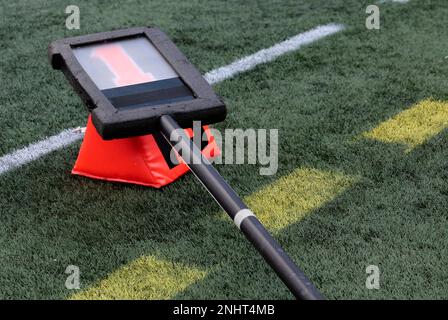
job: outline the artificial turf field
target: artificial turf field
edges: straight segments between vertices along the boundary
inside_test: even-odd
[[[346,25],[345,30],[213,86],[225,100],[229,110],[228,119],[215,128],[279,128],[279,170],[275,176],[260,176],[257,165],[217,165],[218,170],[247,202],[287,251],[328,299],[448,298],[448,81],[447,0],[414,0],[404,3],[381,3],[381,30],[365,29],[366,9],[372,0],[216,1],[20,1],[1,1],[0,12],[0,157],[62,130],[86,124],[87,113],[61,73],[52,70],[47,59],[47,44],[58,38],[134,26],[156,25],[163,29],[203,73],[322,24],[337,23]],[[138,299],[293,298],[288,291],[191,174],[160,190],[129,185],[96,181],[69,175],[81,143],[74,144],[0,176],[0,298],[76,299],[117,298]],[[65,6],[76,3],[81,10],[81,30],[65,29]],[[81,290],[66,290],[66,266],[77,265],[81,271]],[[380,290],[366,290],[367,265],[380,266]]]

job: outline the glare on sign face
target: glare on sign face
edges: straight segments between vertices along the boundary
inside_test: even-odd
[[[74,54],[78,61],[92,80],[97,86],[101,90],[143,83],[174,78],[179,76],[152,44],[144,37],[131,38],[133,39],[120,40],[78,47],[73,49]]]

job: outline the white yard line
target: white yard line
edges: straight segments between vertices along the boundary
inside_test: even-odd
[[[258,65],[269,62],[285,54],[299,49],[303,46],[317,41],[325,37],[339,32],[344,29],[344,25],[330,24],[317,27],[288,39],[273,46],[259,51],[253,54],[240,59],[230,64],[211,71],[204,75],[205,78],[211,85],[233,77],[238,74],[252,69]],[[33,161],[45,155],[54,151],[65,147],[83,138],[83,132],[78,128],[76,129],[67,129],[56,135],[49,137],[6,155],[0,157],[0,175],[14,169]]]
[[[379,0],[378,2],[379,4],[388,3],[407,3],[410,1],[408,0]]]
[[[252,69],[257,65],[269,62],[284,54],[297,50],[303,46],[312,43],[325,37],[341,31],[344,27],[343,25],[329,24],[327,25],[319,26],[306,32],[297,35],[266,49],[263,49],[253,54],[238,60],[226,66],[210,71],[204,75],[205,79],[211,84],[214,84],[235,76],[240,73]]]
[[[53,151],[60,149],[73,143],[78,140],[82,139],[83,135],[82,130],[68,129],[56,135],[47,138],[36,143],[31,144],[24,148],[15,151],[0,158],[0,175],[11,170],[33,161]]]

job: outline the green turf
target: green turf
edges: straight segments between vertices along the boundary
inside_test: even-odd
[[[278,128],[280,133],[279,170],[275,176],[259,176],[258,167],[251,165],[218,166],[219,170],[243,197],[248,197],[305,167],[355,181],[338,193],[330,186],[324,189],[335,195],[293,223],[285,223],[274,235],[328,298],[448,298],[448,278],[446,274],[448,238],[448,133],[446,129],[407,153],[403,145],[362,138],[363,133],[425,99],[447,101],[448,48],[446,22],[448,3],[443,0],[412,0],[407,4],[381,4],[382,26],[381,31],[369,31],[364,27],[365,7],[373,1],[312,0],[304,1],[183,1],[166,3],[161,1],[78,1],[81,12],[81,31],[66,31],[64,8],[72,1],[4,1],[0,5],[0,156],[65,128],[83,125],[86,115],[78,98],[72,91],[62,74],[51,70],[46,57],[46,47],[53,39],[129,26],[157,25],[164,29],[203,73],[318,25],[333,22],[347,24],[347,30],[215,86],[229,106],[228,119],[217,128]],[[65,289],[65,269],[70,263],[80,266],[82,289],[98,285],[112,274],[126,275],[128,266],[136,263],[143,274],[139,261],[150,261],[151,265],[166,267],[170,282],[159,284],[149,280],[151,297],[198,298],[291,298],[290,294],[254,251],[191,175],[161,190],[95,181],[69,175],[80,144],[76,144],[0,177],[0,298],[68,298],[75,292]],[[378,264],[381,271],[381,290],[367,290],[365,269],[368,264]],[[184,268],[191,269],[177,292],[172,281]],[[135,292],[126,287],[128,297],[145,297],[145,285],[136,285]],[[159,277],[160,273],[151,273],[149,268],[147,277]]]

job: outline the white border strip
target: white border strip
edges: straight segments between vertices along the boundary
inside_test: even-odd
[[[251,216],[254,216],[255,218],[255,214],[249,209],[240,209],[242,210],[238,211],[234,218],[234,222],[238,228],[239,229],[240,229],[241,223],[247,218]]]
[[[345,26],[336,24],[330,24],[317,27],[286,40],[266,49],[263,49],[253,54],[238,60],[226,66],[210,71],[203,76],[211,85],[233,77],[238,74],[249,70],[260,64],[269,62],[284,54],[297,50],[303,46],[314,42],[343,30]],[[47,138],[6,155],[0,157],[0,175],[37,159],[49,153],[67,146],[83,138],[83,132],[78,129],[67,129],[56,135]]]

